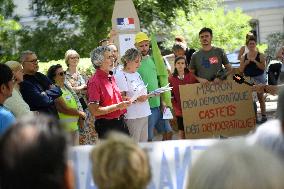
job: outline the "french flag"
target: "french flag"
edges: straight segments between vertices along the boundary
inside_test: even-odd
[[[117,27],[121,29],[133,29],[135,28],[134,19],[135,18],[117,18]]]

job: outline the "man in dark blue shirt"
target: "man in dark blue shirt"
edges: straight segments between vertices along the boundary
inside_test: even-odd
[[[59,87],[53,85],[51,81],[43,74],[38,71],[39,67],[38,65],[38,61],[37,57],[35,53],[31,51],[24,51],[21,56],[20,60],[22,64],[24,73],[24,81],[20,85],[20,91],[24,99],[30,107],[31,111],[36,111],[40,113],[43,113],[57,117],[58,117],[57,108],[56,110],[55,102],[62,94],[62,93]]]

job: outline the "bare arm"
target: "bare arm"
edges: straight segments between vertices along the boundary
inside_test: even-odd
[[[231,64],[227,64],[223,66],[226,68],[227,72],[227,76],[230,75],[233,71]]]
[[[127,107],[132,103],[128,101],[124,101],[117,104],[114,104],[109,106],[103,107],[98,104],[94,103],[89,104],[89,106],[88,106],[90,111],[93,116],[99,116],[107,114],[118,110],[122,110],[127,108]]]
[[[241,60],[243,53],[244,55],[245,50],[245,46],[242,46],[239,52],[238,56],[238,60]]]
[[[279,49],[276,55],[276,59],[282,61],[283,64],[284,59],[283,54],[282,56],[284,49],[284,47],[283,47]]]
[[[262,70],[265,70],[266,65],[265,60],[265,58],[263,54],[260,54],[260,62],[259,62],[255,60],[252,61],[255,62],[258,68]]]
[[[245,57],[242,57],[240,61],[240,65],[239,70],[242,74],[243,73],[245,68],[249,63],[249,62],[247,59],[245,62],[244,58],[245,60]]]
[[[83,118],[87,117],[86,116],[86,114],[82,111],[80,111],[74,108],[69,108],[66,104],[63,99],[63,97],[61,97],[57,98],[54,102],[55,102],[56,109],[58,110],[58,112],[70,115],[79,116]]]

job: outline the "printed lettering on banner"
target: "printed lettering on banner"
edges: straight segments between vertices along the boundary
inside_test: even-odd
[[[211,82],[207,85],[197,84],[184,85],[180,86],[180,90],[182,110],[183,114],[186,138],[205,138],[218,137],[222,136],[227,137],[247,134],[247,133],[255,128],[255,115],[253,107],[252,92],[249,86],[238,84],[231,79],[217,83]]]

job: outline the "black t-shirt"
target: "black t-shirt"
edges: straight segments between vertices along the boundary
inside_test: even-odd
[[[186,48],[185,54],[187,62],[187,66],[189,66],[191,59],[192,55],[195,51],[195,50],[190,48]]]

